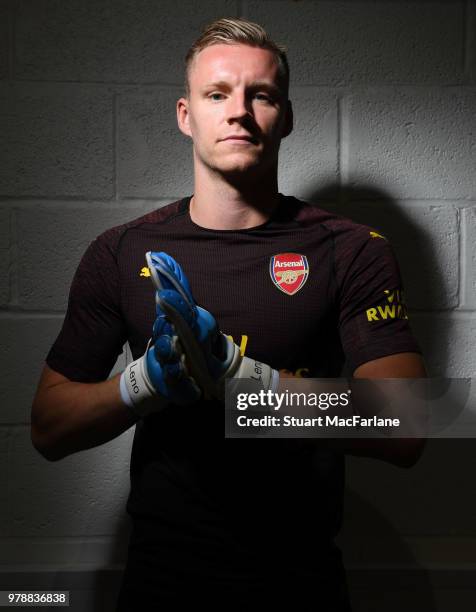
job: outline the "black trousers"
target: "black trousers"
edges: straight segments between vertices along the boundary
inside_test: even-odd
[[[351,612],[344,569],[340,551],[331,541],[313,549],[313,558],[304,560],[301,554],[263,547],[261,556],[243,556],[234,548],[224,546],[214,552],[210,552],[210,546],[191,537],[183,537],[181,542],[177,534],[168,540],[154,532],[153,523],[135,521],[129,545],[128,557],[117,605],[117,612],[194,610],[199,608],[246,612],[284,609],[288,612]]]
[[[117,612],[153,611],[211,609],[246,612],[273,610],[286,610],[290,612],[351,612],[345,576],[335,576],[323,583],[322,576],[287,574],[268,575],[264,573],[253,581],[248,579],[222,580],[215,576],[192,576],[186,572],[172,574],[168,571],[157,568],[155,577],[144,567],[127,564],[117,605]]]

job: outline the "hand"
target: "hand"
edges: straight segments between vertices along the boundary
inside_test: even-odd
[[[258,380],[265,390],[276,391],[279,380],[278,372],[265,364],[241,355],[239,347],[219,330],[216,320],[210,312],[197,305],[192,295],[189,282],[179,264],[171,257],[165,253],[147,252],[146,258],[156,290],[157,313],[162,312],[171,325],[174,341],[184,352],[189,373],[208,398],[224,400],[225,390],[225,380],[229,378]]]
[[[156,311],[157,317],[154,323],[152,337],[143,356],[128,365],[122,375],[120,382],[121,395],[124,401],[138,416],[142,417],[152,412],[159,411],[169,404],[186,405],[196,402],[202,395],[201,390],[189,374],[185,361],[185,356],[174,328],[167,319],[163,311],[157,306]]]

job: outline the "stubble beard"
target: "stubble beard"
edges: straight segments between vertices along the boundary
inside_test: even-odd
[[[206,168],[208,172],[225,180],[233,186],[238,187],[254,183],[264,178],[273,166],[274,159],[265,159],[257,157],[254,162],[249,161],[245,162],[230,163],[225,165],[220,163],[214,159],[207,159],[196,153],[199,163]]]

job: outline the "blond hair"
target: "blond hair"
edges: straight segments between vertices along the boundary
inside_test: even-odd
[[[270,39],[267,33],[260,25],[241,18],[222,18],[211,23],[204,27],[201,35],[190,48],[185,57],[185,93],[186,97],[190,96],[189,80],[191,67],[194,59],[198,53],[207,47],[217,44],[243,44],[269,50],[274,54],[278,65],[278,75],[282,90],[287,99],[289,88],[289,67],[286,53],[287,49],[284,45],[276,43]]]

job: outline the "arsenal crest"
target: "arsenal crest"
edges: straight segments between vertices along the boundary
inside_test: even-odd
[[[293,295],[299,291],[304,285],[307,280],[309,273],[309,266],[306,256],[295,253],[281,253],[271,257],[270,262],[270,276],[274,283],[280,290],[289,295]]]

